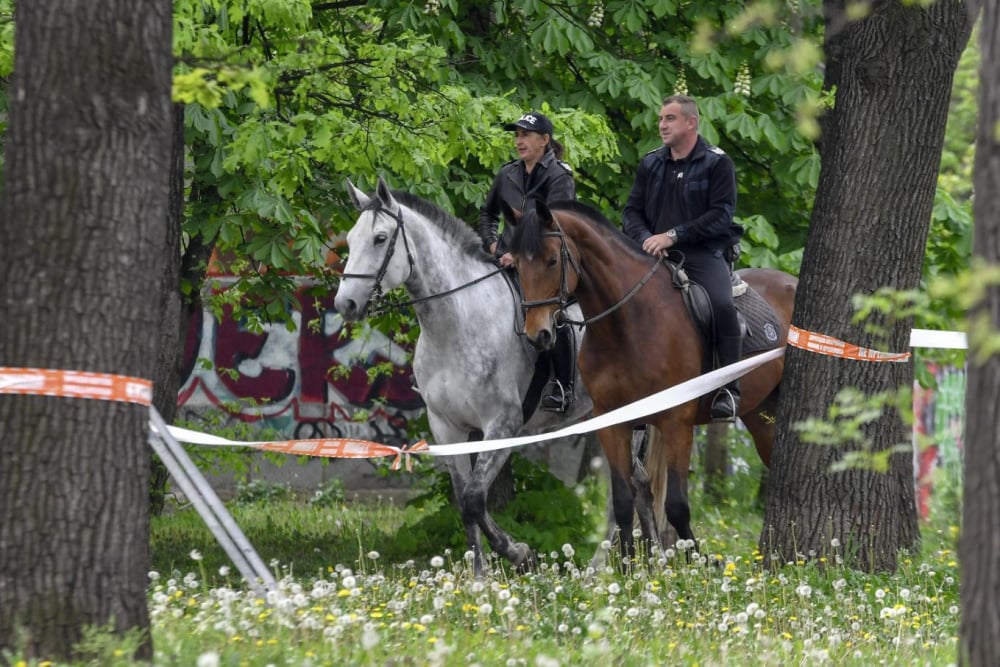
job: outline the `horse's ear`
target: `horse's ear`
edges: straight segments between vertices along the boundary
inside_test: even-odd
[[[376,196],[382,203],[384,208],[394,213],[398,213],[400,208],[393,195],[389,186],[383,177],[379,174],[376,190]]]
[[[535,202],[536,213],[538,217],[540,225],[547,226],[553,226],[554,219],[550,210],[543,200],[537,199]]]
[[[501,206],[502,214],[506,223],[512,227],[516,227],[523,217],[523,213],[519,210],[513,208],[508,204],[506,200],[501,200]]]
[[[359,210],[363,210],[370,202],[370,198],[355,186],[349,178],[345,178],[345,187],[354,206]]]

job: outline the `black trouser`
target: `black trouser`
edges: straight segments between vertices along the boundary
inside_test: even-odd
[[[704,248],[681,247],[676,250],[684,254],[683,266],[689,278],[703,287],[706,291],[712,307],[717,340],[730,337],[739,337],[740,333],[737,313],[733,299],[729,263],[724,259],[722,250],[712,250]],[[669,256],[675,261],[679,258],[676,252],[672,251]],[[724,362],[720,358],[720,363],[730,363],[737,360],[728,360]]]

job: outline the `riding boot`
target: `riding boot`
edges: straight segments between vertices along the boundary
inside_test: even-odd
[[[550,412],[565,413],[574,401],[575,349],[574,341],[569,330],[565,329],[557,335],[555,345],[550,354],[553,368],[554,378],[549,387],[549,391],[543,396],[541,404],[542,409]]]
[[[719,389],[712,401],[711,412],[711,421],[716,422],[734,422],[739,413],[739,403],[740,399],[739,380],[736,379]],[[719,368],[741,361],[742,351],[742,338],[738,336],[721,336],[717,342],[717,353]]]

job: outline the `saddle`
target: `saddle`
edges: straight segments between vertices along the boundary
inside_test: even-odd
[[[734,302],[736,306],[742,340],[742,353],[746,356],[773,349],[778,346],[780,326],[775,312],[768,302],[745,281],[740,277],[739,272],[731,272]],[[700,285],[690,280],[682,266],[672,261],[664,260],[671,272],[673,284],[680,290],[686,307],[704,343],[704,349],[712,352],[706,355],[703,366],[707,371],[717,367],[714,351],[716,347],[713,311],[705,289]]]

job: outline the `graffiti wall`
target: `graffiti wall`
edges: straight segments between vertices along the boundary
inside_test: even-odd
[[[352,340],[343,333],[343,321],[333,308],[333,295],[320,299],[307,294],[304,287],[298,295],[303,311],[291,313],[297,329],[291,332],[282,325],[267,325],[261,333],[254,332],[232,317],[231,307],[219,319],[206,309],[190,322],[184,354],[184,380],[179,395],[179,418],[188,422],[217,421],[221,418],[271,428],[286,438],[350,437],[397,445],[409,442],[405,424],[422,413],[423,403],[413,387],[407,352],[375,330],[367,341]],[[364,367],[385,362],[392,363],[393,374],[370,381]],[[369,413],[364,420],[356,420],[359,410]],[[314,321],[320,326],[303,326]]]

